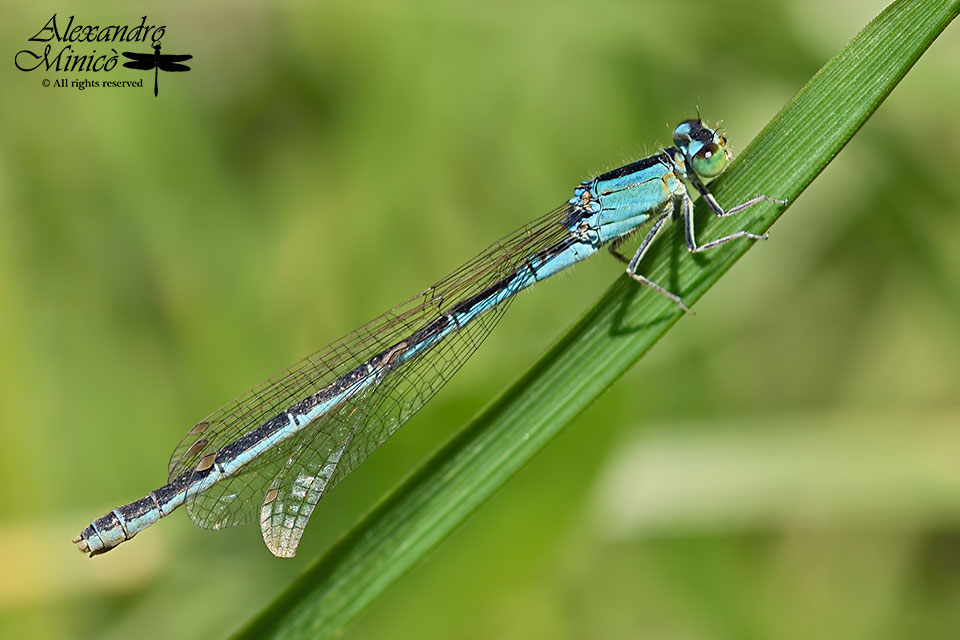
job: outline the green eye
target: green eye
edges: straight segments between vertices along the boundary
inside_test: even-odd
[[[726,155],[721,147],[714,143],[707,143],[692,159],[692,167],[694,171],[698,176],[709,179],[715,177],[724,171],[727,163],[727,159]]]

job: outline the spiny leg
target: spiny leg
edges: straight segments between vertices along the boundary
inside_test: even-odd
[[[721,207],[711,192],[706,191],[704,198],[708,205],[717,217],[725,217],[739,212],[761,202],[770,202],[783,205],[787,203],[787,201],[760,194],[744,202],[725,210]]]
[[[698,245],[695,238],[693,209],[693,201],[688,196],[683,198],[683,211],[682,216],[684,221],[685,239],[689,251],[696,253],[702,252],[729,241],[741,238],[747,238],[757,240],[763,240],[768,239],[768,234],[759,235],[743,230],[734,233],[711,241],[703,245]],[[765,196],[758,196],[725,212],[717,205],[720,212],[716,214],[721,217],[735,213],[766,199],[774,200]],[[704,197],[714,198],[707,191]]]
[[[750,199],[726,210],[723,209],[714,196],[700,180],[695,176],[689,176],[688,178],[706,202],[715,215],[722,218],[739,212],[761,202],[770,202],[782,205],[787,204],[787,200],[779,199],[764,195],[757,195]]]
[[[684,304],[680,297],[640,274],[636,272],[637,267],[652,242],[663,228],[664,224],[674,211],[672,205],[667,211],[658,217],[631,259],[628,259],[617,250],[626,238],[625,236],[614,240],[610,245],[608,250],[614,257],[627,264],[626,273],[630,277],[674,302],[685,312],[692,313],[690,309]]]

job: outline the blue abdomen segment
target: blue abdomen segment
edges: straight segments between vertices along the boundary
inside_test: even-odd
[[[375,382],[379,370],[365,363],[342,377],[325,389],[298,405],[304,405],[302,412],[283,412],[211,456],[209,464],[203,462],[139,500],[117,508],[92,522],[74,541],[85,552],[89,552],[91,556],[106,552],[127,540],[184,504],[191,497],[202,493],[218,482],[237,473],[247,464],[278,444],[304,429],[318,417]]]
[[[523,290],[573,264],[582,260],[596,252],[597,248],[588,242],[580,241],[570,238],[525,261],[520,268],[510,275],[506,276],[475,296],[456,305],[435,321],[408,339],[408,346],[398,358],[398,362],[405,362],[415,358],[454,332],[467,326],[474,320],[485,312],[494,308]]]
[[[89,552],[91,556],[105,552],[125,541],[130,539],[143,529],[153,524],[164,515],[161,511],[159,506],[152,494],[134,502],[115,509],[109,513],[97,519],[82,532],[78,544],[85,542],[81,546],[81,550]]]

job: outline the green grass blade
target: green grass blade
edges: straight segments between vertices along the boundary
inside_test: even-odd
[[[669,301],[620,276],[595,305],[538,363],[360,522],[277,599],[239,632],[241,637],[279,636],[319,638],[335,635],[445,538],[648,350],[684,315]],[[960,0],[903,0],[893,3],[815,75],[755,139],[712,190],[727,206],[761,192],[793,201],[841,149],[960,10]],[[702,257],[674,259],[685,252],[678,233],[652,251],[645,273],[682,295],[688,305],[696,301],[751,247],[749,242],[729,243]],[[785,209],[764,203],[733,219],[716,220],[701,206],[697,218],[705,223],[699,237],[713,238],[740,228],[766,231]],[[776,236],[770,243],[790,241]]]

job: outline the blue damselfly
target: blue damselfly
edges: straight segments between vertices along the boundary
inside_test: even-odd
[[[370,455],[430,399],[478,347],[520,291],[596,253],[604,245],[627,265],[626,274],[689,311],[680,298],[636,271],[650,245],[672,217],[682,221],[687,248],[696,253],[738,238],[759,239],[767,237],[743,230],[699,245],[695,239],[691,187],[702,196],[715,215],[728,216],[762,201],[780,202],[762,194],[724,211],[704,184],[724,171],[731,157],[724,135],[694,119],[681,122],[673,131],[674,146],[581,183],[566,203],[504,238],[423,292],[228,403],[191,428],[172,453],[168,468],[168,483],[139,500],[117,508],[94,521],[73,541],[91,556],[109,551],[185,503],[192,521],[202,528],[219,529],[259,518],[264,542],[275,556],[292,558],[315,506],[323,496]],[[631,259],[618,252],[622,242],[649,223],[649,229]]]

